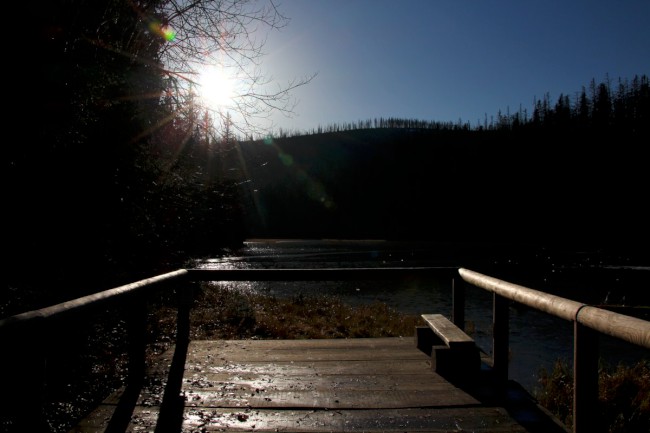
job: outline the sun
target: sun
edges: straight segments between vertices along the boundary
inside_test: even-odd
[[[209,108],[216,110],[222,109],[232,105],[235,96],[236,82],[235,78],[228,74],[227,70],[219,66],[204,66],[199,69],[197,82],[198,86],[197,92],[203,103]]]

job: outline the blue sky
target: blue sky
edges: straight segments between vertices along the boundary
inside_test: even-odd
[[[276,127],[292,131],[305,131],[323,125],[390,116],[440,121],[469,121],[473,125],[501,110],[514,112],[521,106],[530,112],[535,97],[540,98],[547,92],[554,103],[562,92],[573,98],[593,78],[598,83],[606,79],[631,78],[635,75],[650,74],[650,0],[590,1],[549,0],[545,1],[413,0],[278,0],[279,10],[290,19],[288,26],[269,34],[262,66],[263,72],[279,84],[317,72],[314,81],[292,92],[297,104],[291,118],[276,112],[272,118]]]

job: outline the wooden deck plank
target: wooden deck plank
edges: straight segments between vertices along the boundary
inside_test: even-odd
[[[342,360],[318,361],[311,359],[306,361],[256,362],[249,363],[241,362],[226,362],[222,364],[212,365],[207,362],[187,362],[187,370],[191,373],[225,373],[234,374],[257,373],[265,373],[290,376],[295,375],[314,375],[327,374],[332,375],[355,374],[414,374],[421,373],[423,369],[428,367],[428,361],[409,362],[408,360],[390,361],[373,361],[375,362]]]
[[[472,408],[442,408],[374,410],[331,410],[327,411],[311,410],[235,409],[212,410],[201,408],[192,408],[185,411],[182,426],[182,432],[239,432],[244,431],[267,432],[416,432],[457,432],[468,431],[480,433],[522,433],[527,431],[510,417],[504,409],[492,407],[474,407]],[[158,408],[139,408],[133,412],[131,431],[155,431],[159,414]],[[110,410],[102,408],[74,428],[70,433],[95,433],[105,428],[103,420],[111,414]]]
[[[429,380],[423,382],[419,373],[415,372],[408,379],[406,374],[380,374],[369,371],[367,375],[349,374],[340,374],[334,375],[330,374],[277,376],[270,374],[258,374],[234,375],[223,373],[211,373],[186,375],[185,380],[189,382],[195,382],[196,386],[206,390],[212,390],[225,387],[244,388],[253,391],[260,389],[279,389],[314,390],[325,389],[364,390],[368,391],[383,389],[419,389],[424,390],[435,389],[436,385],[447,382],[439,376],[434,376]]]
[[[209,408],[223,408],[244,407],[267,408],[271,407],[284,408],[369,409],[394,408],[433,407],[440,407],[478,405],[478,401],[467,394],[450,386],[440,384],[437,390],[374,390],[370,393],[359,390],[346,391],[342,390],[334,390],[262,391],[258,393],[247,393],[242,390],[221,392],[199,391],[186,391],[187,400],[186,406],[199,406]]]
[[[192,342],[190,349],[193,358],[214,362],[214,358],[226,360],[233,362],[244,359],[248,362],[264,360],[269,361],[313,360],[326,361],[330,359],[340,360],[368,360],[370,353],[375,360],[386,359],[393,360],[410,359],[423,360],[421,354],[411,349],[415,342],[413,338],[403,339],[371,339],[363,338],[353,340],[343,339],[335,339],[315,340],[323,343],[317,344],[312,340],[295,340],[295,344],[289,346],[286,340],[275,345],[268,341],[246,342],[214,342],[200,341]],[[358,340],[358,344],[354,344],[354,340]],[[410,350],[403,350],[406,346]],[[375,343],[371,340],[380,340]]]
[[[415,341],[413,336],[406,337],[362,338],[307,339],[271,340],[258,340],[254,339],[244,340],[198,340],[192,341],[192,347],[198,350],[202,348],[217,348],[222,349],[233,348],[237,350],[264,350],[279,351],[287,349],[292,350],[299,348],[313,350],[325,350],[333,348],[350,348],[354,349],[363,348],[386,350],[394,348],[402,348]]]
[[[158,363],[150,369],[145,386],[129,399],[117,391],[69,433],[104,433],[111,422],[120,426],[117,431],[153,431],[160,420],[170,432],[219,431],[261,431],[318,432],[347,431],[387,432],[400,431],[434,432],[453,431],[500,432],[529,432],[526,428],[515,421],[503,407],[484,405],[473,396],[451,384],[432,370],[429,356],[417,349],[413,338],[372,339],[199,341],[190,342],[180,375],[174,380],[170,371],[174,355],[174,347],[160,356]],[[168,389],[169,382],[178,382]]]

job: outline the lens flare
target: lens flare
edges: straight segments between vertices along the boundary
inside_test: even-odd
[[[168,25],[164,25],[157,21],[152,21],[149,25],[149,29],[154,33],[160,36],[165,40],[170,42],[174,40],[176,36],[176,32]]]

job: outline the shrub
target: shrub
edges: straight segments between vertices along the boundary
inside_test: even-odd
[[[633,365],[619,364],[614,368],[603,365],[599,368],[599,405],[598,410],[594,410],[593,415],[599,417],[598,424],[607,426],[607,433],[647,433],[650,429],[650,361],[642,360]],[[550,372],[541,368],[538,380],[539,384],[534,393],[540,404],[553,413],[557,418],[568,426],[572,426],[573,388],[573,377],[572,368],[567,361],[557,360]]]

